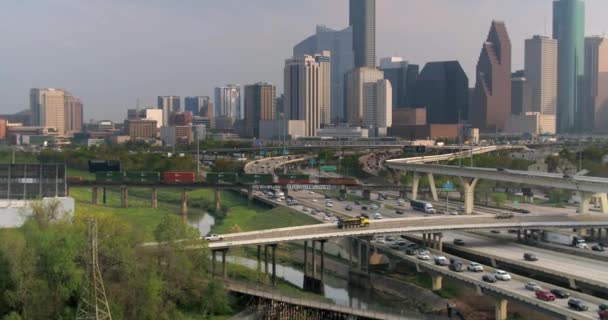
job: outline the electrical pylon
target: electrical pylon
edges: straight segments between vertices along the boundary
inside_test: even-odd
[[[83,291],[78,306],[76,320],[110,320],[112,319],[100,269],[98,263],[98,248],[97,223],[95,219],[90,219],[87,221],[88,231],[88,258],[85,278],[83,284]]]

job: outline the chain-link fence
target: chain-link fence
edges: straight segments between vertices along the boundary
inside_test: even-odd
[[[62,197],[66,196],[66,168],[65,164],[0,164],[0,199],[5,200],[25,200],[38,199],[46,197]]]

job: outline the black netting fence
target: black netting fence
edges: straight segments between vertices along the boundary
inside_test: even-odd
[[[66,169],[65,164],[0,164],[0,199],[11,200],[17,200],[36,199],[46,197],[62,197],[66,196]]]

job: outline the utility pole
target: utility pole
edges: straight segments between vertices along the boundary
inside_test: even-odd
[[[78,306],[76,320],[112,320],[111,314],[106,294],[100,269],[98,263],[98,248],[97,223],[95,219],[90,219],[87,221],[88,235],[88,255],[87,268],[83,285],[83,289]]]

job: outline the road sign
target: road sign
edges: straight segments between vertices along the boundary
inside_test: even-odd
[[[322,166],[320,167],[320,171],[327,172],[337,172],[337,167],[334,165],[330,165],[326,166]]]
[[[316,160],[314,159],[310,159],[309,161],[309,165],[312,166],[314,166],[316,164]]]
[[[454,185],[449,181],[445,183],[444,183],[443,187],[444,191],[450,192],[454,189]]]

